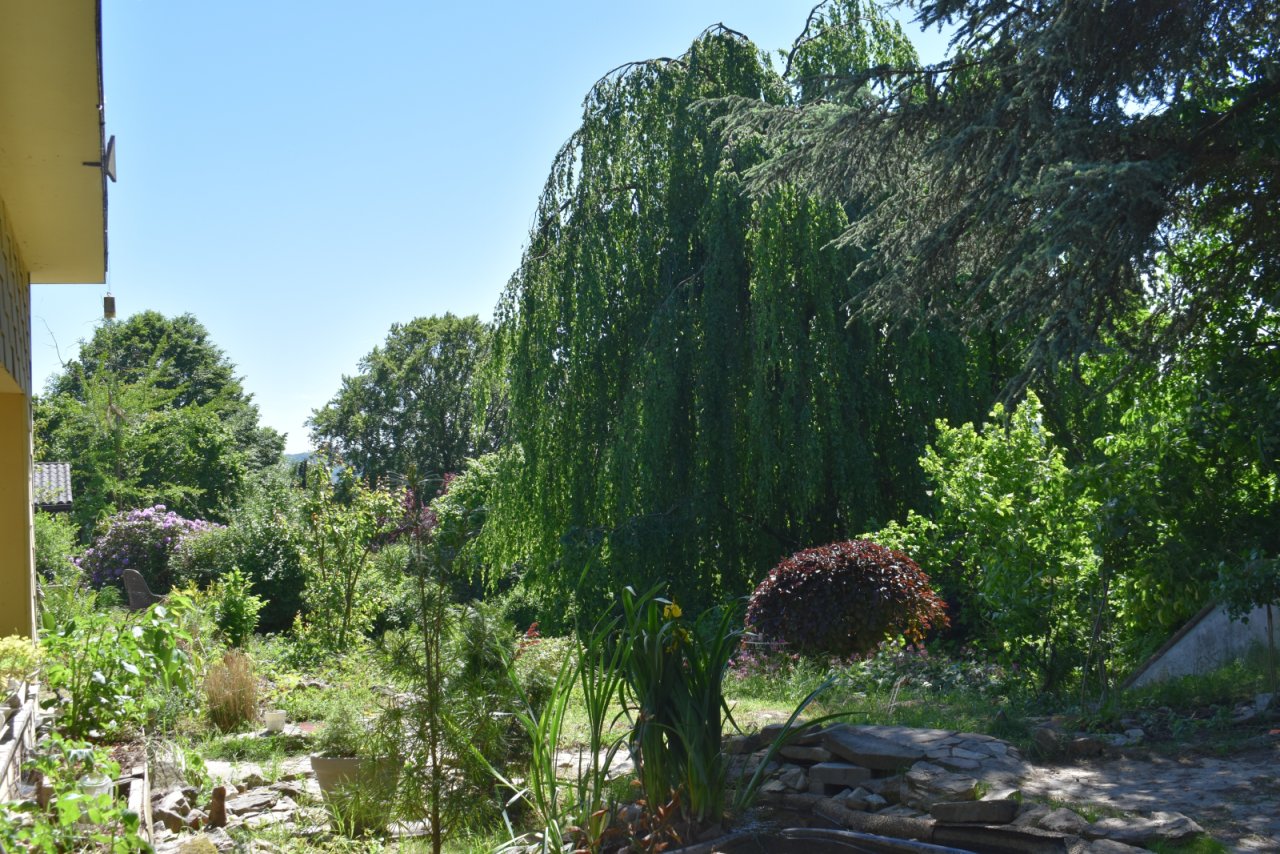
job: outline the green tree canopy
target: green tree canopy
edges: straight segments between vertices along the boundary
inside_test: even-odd
[[[922,25],[955,27],[950,58],[934,66],[897,62],[863,66],[842,78],[825,76],[822,95],[800,104],[737,100],[733,128],[768,131],[775,156],[752,175],[761,189],[796,178],[839,199],[874,202],[860,207],[841,237],[844,244],[877,247],[860,264],[871,283],[858,303],[879,318],[925,315],[955,317],[971,329],[1027,322],[1040,331],[1024,355],[1038,367],[1089,349],[1104,337],[1138,348],[1177,342],[1204,329],[1221,301],[1246,297],[1275,306],[1280,282],[1280,220],[1273,214],[1280,190],[1280,14],[1275,3],[1252,0],[1130,0],[1012,3],[995,0],[923,0],[916,4]],[[1182,234],[1207,229],[1223,235],[1209,258],[1183,269],[1170,288],[1152,292],[1150,284]],[[1156,309],[1135,329],[1114,322],[1149,301]],[[814,72],[797,64],[795,84],[810,90]]]
[[[861,253],[828,246],[848,226],[846,207],[784,186],[753,200],[744,190],[744,174],[766,154],[757,137],[726,135],[717,122],[724,109],[706,100],[733,95],[779,105],[794,97],[755,46],[739,34],[714,27],[679,58],[627,65],[599,81],[586,98],[581,127],[560,152],[544,189],[529,247],[500,304],[495,349],[510,403],[510,429],[475,556],[494,570],[515,565],[553,595],[540,619],[554,627],[573,601],[590,614],[623,587],[661,584],[693,611],[727,596],[744,595],[779,557],[877,525],[921,501],[924,487],[916,462],[936,417],[969,421],[985,412],[1006,378],[998,340],[967,348],[943,329],[906,333],[852,319],[843,306],[866,287],[853,273]],[[849,72],[848,63],[882,63],[911,53],[909,44],[897,28],[880,19],[859,37],[833,37],[829,22],[851,18],[862,6],[849,1],[816,18],[795,60],[808,68]]]
[[[279,461],[284,437],[259,423],[258,410],[234,374],[234,366],[210,340],[206,329],[190,314],[170,319],[150,310],[100,327],[82,347],[80,356],[66,364],[35,404],[36,458],[72,461],[76,520],[86,535],[98,520],[118,510],[163,503],[186,517],[222,520],[237,500],[247,475]]]
[[[393,325],[384,344],[362,358],[357,375],[343,377],[341,389],[329,403],[311,414],[312,441],[330,450],[372,482],[414,471],[433,477],[460,471],[466,460],[494,449],[501,427],[501,408],[478,401],[477,382],[490,354],[490,331],[476,316],[462,317],[446,314]]]

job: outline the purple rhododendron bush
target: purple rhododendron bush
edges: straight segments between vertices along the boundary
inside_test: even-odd
[[[102,533],[76,562],[87,575],[95,588],[115,583],[126,569],[137,569],[154,592],[165,593],[172,587],[173,580],[170,570],[170,559],[182,540],[222,526],[208,521],[187,519],[161,505],[121,512],[109,517]]]

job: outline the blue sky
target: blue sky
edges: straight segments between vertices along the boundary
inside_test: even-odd
[[[464,10],[461,4],[381,0],[359,3],[224,0],[202,4],[165,0],[103,0],[103,51],[107,133],[117,135],[119,184],[110,185],[108,286],[34,286],[32,331],[37,391],[101,321],[101,298],[110,288],[122,317],[140,310],[195,314],[237,367],[267,423],[288,434],[287,451],[310,448],[304,423],[397,321],[449,311],[488,318],[517,262],[553,155],[577,126],[583,95],[604,72],[626,61],[680,54],[706,26],[722,21],[771,51],[791,45],[813,3],[739,0],[491,3]],[[942,57],[944,39],[908,28],[926,60]]]

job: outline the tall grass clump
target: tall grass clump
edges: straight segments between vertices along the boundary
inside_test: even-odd
[[[205,679],[204,690],[210,718],[216,727],[223,732],[233,731],[257,719],[258,687],[251,659],[241,651],[232,649],[226,652],[220,661],[211,667]]]

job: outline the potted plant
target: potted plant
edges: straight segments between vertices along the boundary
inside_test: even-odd
[[[324,725],[315,735],[315,752],[311,757],[312,768],[323,793],[332,794],[344,783],[354,782],[359,777],[370,735],[363,710],[358,701],[348,695],[339,694],[332,697],[324,706]]]
[[[378,743],[370,726],[364,709],[357,698],[345,693],[334,695],[324,707],[324,725],[315,736],[316,752],[311,755],[312,769],[336,821],[342,830],[379,830],[387,824],[399,775],[399,765],[374,746]]]
[[[2,719],[6,720],[14,710],[20,707],[23,699],[20,695],[23,684],[34,677],[40,661],[40,651],[30,638],[17,635],[13,635],[0,638],[0,697],[4,697]]]

